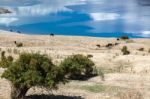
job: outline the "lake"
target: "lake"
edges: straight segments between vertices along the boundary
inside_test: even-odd
[[[123,35],[127,35],[134,38],[139,38],[141,37],[150,38],[150,0],[19,0],[21,1],[15,0],[1,0],[0,3],[0,7],[4,7],[13,12],[9,14],[1,14],[0,17],[0,29],[6,30],[21,31],[22,33],[33,34],[51,34],[51,33],[59,35],[68,35],[83,36],[106,37],[118,37]]]

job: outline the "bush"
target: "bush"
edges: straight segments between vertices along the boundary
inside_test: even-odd
[[[141,51],[144,51],[144,48],[140,48],[137,50]]]
[[[23,47],[23,43],[18,43],[17,42],[16,47]]]
[[[12,62],[11,66],[3,73],[2,77],[7,79],[11,81],[13,86],[12,97],[12,99],[24,99],[25,95],[28,90],[29,89],[33,86],[39,86],[51,89],[53,89],[57,88],[57,85],[61,82],[65,83],[65,76],[63,70],[57,66],[56,66],[53,64],[51,59],[45,55],[41,55],[37,53],[33,54],[27,53],[22,53],[16,61]]]
[[[16,46],[17,47],[23,47],[23,43],[19,42],[19,43],[16,41],[14,41],[14,43]]]
[[[11,56],[6,57],[5,55],[5,51],[2,51],[1,54],[0,67],[6,68],[10,66],[13,61],[13,57]]]
[[[87,57],[88,58],[92,58],[94,56],[92,54],[88,54]]]
[[[148,53],[150,53],[150,49],[149,48]]]
[[[127,36],[121,36],[120,38],[123,40],[128,40],[130,38]]]
[[[60,65],[63,69],[65,73],[69,79],[79,79],[77,80],[85,79],[92,76],[93,75],[94,75],[93,73],[94,65],[93,61],[87,57],[79,54],[75,55],[73,55],[68,57],[62,61]]]
[[[123,55],[127,55],[130,54],[130,50],[129,52],[127,46],[123,46],[123,48],[121,50],[123,54]]]

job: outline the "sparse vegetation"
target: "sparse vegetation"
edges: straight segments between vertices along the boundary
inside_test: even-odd
[[[5,51],[2,51],[1,54],[0,67],[6,68],[10,66],[11,65],[13,61],[13,57],[12,56],[8,56],[8,58],[5,54]]]
[[[144,95],[140,92],[135,90],[130,90],[126,91],[123,92],[123,91],[117,93],[117,97],[120,99],[144,99],[143,96]]]
[[[92,54],[88,54],[87,56],[88,58],[92,58],[94,56]]]
[[[19,50],[15,49],[13,49],[13,53],[15,54],[19,54]]]
[[[150,49],[149,48],[148,53],[150,53]]]
[[[15,41],[14,40],[14,44],[17,46],[15,47],[23,47],[23,43]]]
[[[96,85],[88,86],[83,86],[82,89],[84,89],[94,93],[107,92],[115,91],[115,92],[119,90],[120,89],[121,91],[121,88],[120,87],[112,86],[104,85],[98,84],[94,84]]]
[[[12,51],[11,47],[10,49],[9,47],[7,50],[8,53],[11,53]]]
[[[16,46],[19,47],[23,47],[23,43],[17,43]]]
[[[122,36],[119,38],[123,40],[128,40],[130,38],[126,35]]]
[[[129,52],[127,46],[123,46],[123,48],[121,50],[124,56],[125,55],[129,55],[130,54],[130,50]]]
[[[133,68],[132,64],[133,63],[122,60],[118,60],[120,61],[115,62],[115,66],[116,65],[114,69],[115,72],[120,72],[120,73],[129,71],[132,72]]]
[[[144,48],[140,48],[137,50],[141,51],[144,51]]]

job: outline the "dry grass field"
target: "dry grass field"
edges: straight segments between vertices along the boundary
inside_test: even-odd
[[[5,51],[7,55],[13,55],[16,59],[21,52],[33,52],[44,53],[48,55],[53,58],[54,63],[58,64],[63,59],[68,55],[77,54],[92,55],[91,59],[95,62],[96,68],[97,70],[101,70],[104,74],[104,77],[98,76],[89,79],[85,81],[71,81],[64,85],[60,85],[60,89],[56,90],[49,91],[43,88],[39,88],[35,87],[30,89],[27,94],[27,96],[32,95],[40,95],[45,94],[46,99],[150,99],[150,43],[150,39],[139,39],[119,40],[119,41],[114,38],[107,38],[85,37],[69,36],[65,36],[35,35],[31,35],[12,33],[13,32],[0,31],[0,52]],[[0,99],[10,99],[11,85],[9,81],[0,78]],[[123,55],[121,51],[123,46],[127,46],[130,53],[129,55]],[[22,43],[24,47],[16,47],[15,42]],[[105,47],[108,43],[115,44],[111,47]],[[0,76],[4,72],[4,68],[0,68]],[[34,98],[37,99],[39,98]]]

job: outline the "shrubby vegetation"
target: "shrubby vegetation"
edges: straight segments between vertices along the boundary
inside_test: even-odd
[[[123,54],[123,55],[127,55],[130,54],[130,50],[129,52],[127,46],[123,46],[123,48],[121,50]]]
[[[15,41],[14,40],[14,44],[17,46],[15,47],[23,47],[23,43]]]
[[[10,66],[11,65],[13,61],[13,57],[11,56],[7,56],[5,55],[5,51],[2,51],[1,54],[0,67],[6,68]]]
[[[144,48],[140,48],[137,50],[141,51],[144,51]]]
[[[150,54],[150,49],[148,51]]]
[[[128,40],[129,38],[129,37],[125,35],[126,36],[121,36],[120,39],[124,40]]]
[[[57,65],[53,64],[52,59],[50,58],[46,55],[41,55],[37,53],[21,53],[18,59],[13,61],[13,58],[11,57],[5,57],[5,53],[3,51],[2,56],[2,62],[5,60],[12,62],[6,66],[8,66],[7,70],[3,73],[2,77],[7,79],[12,82],[13,87],[12,94],[12,99],[24,99],[27,91],[32,87],[34,86],[38,86],[50,89],[57,89],[59,83],[65,83],[69,80],[67,79],[81,79],[91,77],[93,74],[93,70],[94,64],[87,56],[79,55],[73,55],[68,57],[61,62],[60,66],[55,66]]]
[[[68,57],[61,62],[60,66],[64,71],[66,75],[67,73],[67,77],[71,79],[85,79],[94,75],[93,72],[94,62],[86,56],[84,56],[79,54],[77,55],[73,55]]]
[[[25,95],[28,90],[29,89],[33,86],[38,86],[45,87],[51,89],[55,89],[60,82],[65,83],[65,76],[62,70],[58,67],[53,64],[51,59],[46,56],[47,55],[33,54],[24,53],[20,55],[19,59],[18,59],[9,66],[7,70],[3,73],[2,77],[3,77],[11,81],[13,85],[14,89],[13,88],[12,98],[15,99],[24,99]]]

